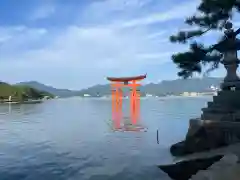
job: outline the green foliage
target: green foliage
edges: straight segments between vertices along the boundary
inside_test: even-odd
[[[37,90],[37,89],[27,86],[21,85],[15,85],[15,87],[17,87],[21,92],[24,97],[31,99],[35,99],[44,98],[46,96],[48,96],[52,98],[54,97],[53,95],[47,92]]]
[[[79,91],[70,90],[66,89],[59,89],[49,86],[43,84],[36,81],[30,81],[26,82],[21,82],[16,85],[18,85],[31,87],[38,90],[42,92],[48,96],[52,97],[56,96],[63,97],[69,97],[78,95]],[[46,93],[47,92],[49,93]]]
[[[222,31],[227,21],[233,17],[234,12],[237,13],[240,11],[240,0],[201,0],[200,4],[197,8],[198,15],[195,15],[186,19],[185,23],[191,26],[197,26],[199,30],[187,31],[181,31],[176,35],[170,36],[170,41],[174,43],[186,43],[194,38],[201,36],[212,30],[218,30]],[[197,42],[191,43],[190,46],[189,51],[184,52],[175,54],[172,57],[173,62],[180,68],[180,72],[177,74],[181,77],[186,78],[193,76],[193,72],[201,73],[204,66],[211,64],[209,69],[204,73],[207,73],[217,68],[223,56],[221,51],[219,51],[220,48],[223,49],[224,41],[226,39],[222,39],[214,45],[206,47],[201,44]]]
[[[44,96],[48,96],[53,97],[51,94],[44,92],[39,91],[33,88],[25,86],[12,85],[2,82],[0,84],[0,100],[6,100],[10,97],[8,96],[12,96],[12,101],[18,101],[16,102],[23,101],[29,99],[40,99],[44,97]]]

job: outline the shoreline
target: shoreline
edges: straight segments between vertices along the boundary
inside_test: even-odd
[[[7,101],[9,100],[5,101],[0,102],[0,104],[36,104],[41,103],[45,101],[44,99],[39,99],[37,100],[33,100],[19,101]]]
[[[240,157],[240,143],[235,143],[227,146],[209,150],[210,151],[198,152],[176,158],[175,163],[166,165],[159,165],[158,167],[164,172],[172,179],[175,180],[204,179],[204,178],[216,180],[229,179],[234,179],[240,176],[240,165],[239,161]]]
[[[150,97],[146,97],[144,96],[139,98],[142,99],[164,99],[179,98],[202,98],[207,97],[211,97],[214,95],[206,95],[190,96],[175,95],[173,96],[163,96],[153,97],[155,96]],[[82,97],[76,96],[73,98],[89,99],[101,99],[106,100],[110,99],[109,100],[113,98],[111,97],[103,97],[105,96],[99,97]],[[122,99],[126,100],[131,98],[123,97]],[[68,97],[66,98],[70,98],[72,97]]]

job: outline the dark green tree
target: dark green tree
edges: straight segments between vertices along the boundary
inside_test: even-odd
[[[234,39],[240,33],[240,29],[238,29],[234,32],[224,35],[224,32],[222,38],[215,44],[208,46],[202,44],[196,41],[196,38],[204,35],[210,31],[221,31],[223,32],[224,28],[230,29],[232,26],[228,21],[232,19],[235,14],[240,12],[240,0],[201,0],[200,4],[197,8],[197,15],[190,17],[185,20],[185,23],[191,26],[196,26],[198,30],[186,31],[181,31],[177,34],[170,37],[170,41],[174,43],[189,43],[190,47],[188,51],[179,53],[172,55],[172,61],[181,69],[178,73],[179,77],[187,78],[192,76],[194,72],[202,73],[203,67],[207,65],[210,66],[204,73],[208,73],[214,69],[218,68],[223,56],[224,51],[231,49],[229,48],[239,49],[239,41],[233,41],[238,42],[230,45],[228,39]]]

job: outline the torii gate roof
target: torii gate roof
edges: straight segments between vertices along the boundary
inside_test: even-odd
[[[115,82],[123,82],[134,81],[135,80],[136,81],[145,79],[147,74],[143,75],[130,77],[107,77],[107,80]]]

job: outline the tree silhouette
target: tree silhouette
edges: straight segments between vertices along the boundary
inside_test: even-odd
[[[179,53],[172,55],[172,61],[181,69],[178,73],[179,77],[188,78],[192,76],[194,72],[200,73],[203,71],[203,67],[207,65],[211,66],[204,73],[208,73],[213,70],[219,67],[219,63],[220,64],[223,57],[223,53],[228,50],[239,50],[240,45],[239,40],[235,38],[240,32],[240,28],[235,31],[231,31],[232,24],[228,21],[232,19],[235,14],[240,12],[240,0],[201,0],[200,4],[197,8],[197,13],[193,16],[186,19],[185,23],[191,26],[196,26],[198,30],[181,31],[177,34],[170,37],[170,41],[174,43],[189,43],[190,47],[188,51]],[[215,44],[207,46],[196,41],[195,38],[202,36],[206,34],[210,31],[223,31],[225,27],[229,31],[223,35],[219,41]]]

